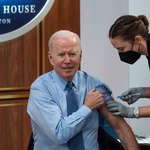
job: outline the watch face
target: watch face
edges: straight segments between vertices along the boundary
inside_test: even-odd
[[[139,114],[139,110],[137,109],[135,109],[134,112],[135,114]]]
[[[134,114],[136,118],[139,118],[139,110],[136,106],[134,109]]]

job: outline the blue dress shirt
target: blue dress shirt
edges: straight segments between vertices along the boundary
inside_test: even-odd
[[[85,99],[86,93],[94,87],[100,85],[104,85],[108,87],[106,84],[102,83],[99,79],[92,76],[86,73],[81,71],[77,71],[72,81],[75,85],[73,89],[76,94],[78,102],[79,107],[78,111],[75,112],[67,117],[67,107],[66,94],[67,92],[65,88],[67,83],[64,79],[57,75],[57,73],[53,70],[39,77],[35,80],[31,86],[29,99],[28,104],[27,111],[31,118],[31,121],[34,138],[34,150],[69,150],[68,148],[67,141],[74,136],[74,135],[82,130],[83,134],[83,138],[85,147],[85,150],[99,150],[97,139],[99,122],[98,117],[98,111],[91,111],[87,106],[83,105]],[[107,94],[107,100],[112,96]],[[110,92],[112,91],[108,88]]]

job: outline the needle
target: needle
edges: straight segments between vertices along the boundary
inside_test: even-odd
[[[123,96],[124,98],[130,98],[134,96],[140,96],[142,94],[140,93],[134,93],[136,94],[132,94],[125,96]],[[121,98],[122,96],[116,96],[118,97],[116,98]]]

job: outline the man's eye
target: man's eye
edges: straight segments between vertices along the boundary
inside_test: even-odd
[[[63,54],[58,54],[59,57],[63,57],[65,55]]]
[[[75,56],[77,54],[75,53],[71,53],[70,56]]]

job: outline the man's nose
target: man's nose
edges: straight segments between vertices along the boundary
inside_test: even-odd
[[[70,56],[69,55],[65,55],[65,62],[70,62]]]

